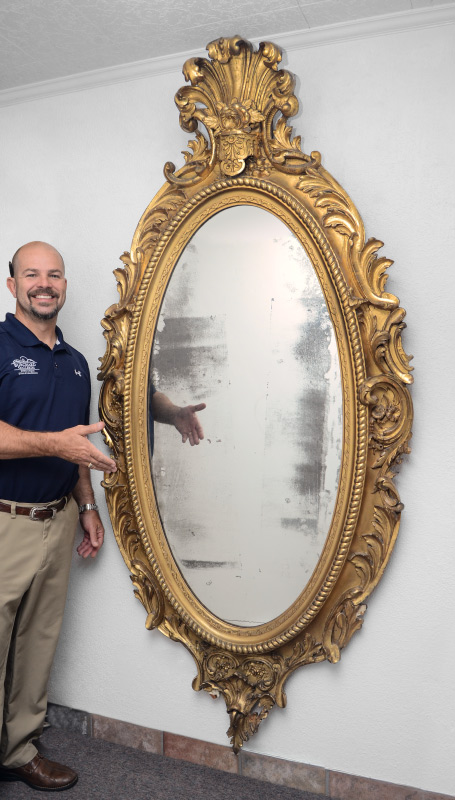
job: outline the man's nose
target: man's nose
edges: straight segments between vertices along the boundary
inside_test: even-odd
[[[48,293],[54,293],[54,290],[49,279],[42,279],[37,287],[36,291],[38,292],[42,291]]]

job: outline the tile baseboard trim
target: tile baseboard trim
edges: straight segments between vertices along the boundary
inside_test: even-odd
[[[49,702],[47,720],[51,726],[141,750],[166,757],[173,758],[263,781],[320,795],[321,799],[329,797],[333,800],[371,800],[379,796],[383,800],[455,800],[454,796],[325,769],[320,767],[244,751],[235,756],[230,747],[211,743],[176,734],[161,731],[55,704]]]

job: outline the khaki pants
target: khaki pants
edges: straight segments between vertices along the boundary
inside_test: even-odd
[[[47,686],[64,612],[75,531],[78,519],[78,510],[75,500],[71,498],[66,507],[57,513],[54,519],[35,521],[26,516],[16,516],[12,513],[0,512],[0,696],[3,708],[3,722],[0,750],[0,764],[12,768],[22,766],[32,760],[37,751],[31,740],[41,734],[47,707]]]

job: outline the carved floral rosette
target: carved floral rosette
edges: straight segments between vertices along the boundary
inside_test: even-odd
[[[132,577],[135,593],[145,607],[147,628],[157,627],[169,638],[182,642],[192,654],[199,670],[192,687],[224,697],[230,718],[229,734],[235,753],[255,731],[274,705],[285,706],[284,680],[299,666],[323,660],[338,661],[342,649],[362,624],[365,601],[378,582],[389,559],[398,531],[402,505],[395,483],[395,472],[409,448],[412,419],[409,361],[401,342],[405,314],[397,298],[385,291],[389,259],[376,255],[383,244],[375,239],[367,240],[360,215],[345,191],[322,166],[319,153],[303,154],[300,141],[285,122],[298,111],[293,75],[277,67],[282,57],[278,46],[265,42],[257,50],[240,36],[217,40],[208,45],[209,59],[193,58],[185,63],[183,72],[190,85],[180,88],[175,97],[183,129],[196,134],[185,154],[185,165],[176,172],[173,163],[164,165],[166,182],[142,216],[133,239],[131,251],[122,255],[123,269],[114,270],[121,299],[108,309],[102,323],[107,345],[100,369],[100,412],[105,424],[105,437],[118,463],[118,472],[105,478],[106,496],[116,539]],[[219,209],[235,202],[236,191],[245,203],[249,198],[278,214],[282,206],[304,236],[305,246],[318,252],[327,266],[349,338],[346,372],[353,378],[344,382],[345,449],[342,469],[350,480],[341,481],[341,493],[346,495],[345,512],[339,517],[332,559],[310,601],[285,625],[262,636],[229,634],[228,625],[209,628],[201,612],[193,612],[194,599],[174,564],[163,565],[150,543],[163,539],[158,511],[153,518],[153,537],[145,530],[137,476],[138,448],[147,459],[146,434],[136,434],[132,402],[134,379],[145,387],[148,371],[136,349],[137,329],[145,294],[152,292],[151,315],[154,319],[180,249],[201,223],[194,210],[219,197]],[[335,327],[341,327],[340,313],[328,303]],[[168,252],[167,268],[162,267],[164,251]],[[151,488],[146,502],[155,503]]]

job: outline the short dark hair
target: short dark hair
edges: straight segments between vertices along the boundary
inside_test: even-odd
[[[10,275],[13,279],[14,278],[16,265],[17,265],[17,258],[22,246],[14,253],[14,254],[9,262],[9,267]]]

